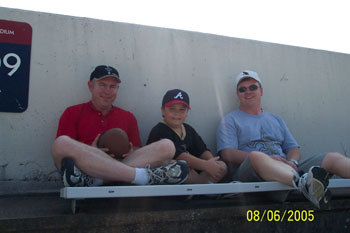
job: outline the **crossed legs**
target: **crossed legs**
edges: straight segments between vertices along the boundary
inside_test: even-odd
[[[167,160],[170,161],[175,151],[173,144],[167,140],[163,140],[157,144],[137,150],[131,154],[125,160],[125,164],[112,158],[108,155],[99,149],[76,141],[67,136],[59,136],[54,142],[52,146],[52,156],[58,168],[61,169],[61,162],[64,157],[69,157],[73,159],[77,167],[85,173],[93,177],[99,178],[110,181],[120,181],[130,183],[135,179],[135,167],[143,167],[147,164],[154,165],[158,162]],[[154,149],[157,151],[152,151]]]
[[[122,163],[132,167],[142,168],[148,165],[153,168],[156,167],[163,166],[168,164],[172,161],[175,154],[175,148],[173,142],[167,139],[163,139],[153,143],[140,148],[136,150],[124,159],[123,158]]]

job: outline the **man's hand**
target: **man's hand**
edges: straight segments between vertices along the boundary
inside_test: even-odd
[[[95,147],[101,150],[109,155],[114,158],[116,156],[113,154],[108,154],[109,149],[107,148],[98,148],[97,143],[101,134],[98,134],[92,143],[92,145],[90,146]]]
[[[287,160],[278,155],[271,155],[270,157],[275,160],[280,161],[286,163],[287,161]]]
[[[286,163],[292,167],[296,172],[298,172],[298,168],[294,162],[290,161],[287,160]]]
[[[97,143],[101,134],[98,134],[95,138],[91,145],[92,146],[98,148],[97,145]]]
[[[122,159],[124,159],[132,153],[134,152],[134,151],[133,147],[134,149],[132,142],[129,142],[129,151],[126,153],[122,155]]]
[[[271,155],[270,157],[275,160],[280,161],[287,164],[293,168],[297,173],[298,171],[298,167],[291,161],[289,161],[285,159],[280,156],[276,155]]]

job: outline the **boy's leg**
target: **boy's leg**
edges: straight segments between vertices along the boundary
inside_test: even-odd
[[[124,159],[121,162],[129,166],[141,168],[147,165],[151,165],[149,166],[154,167],[162,166],[168,164],[172,161],[175,154],[175,147],[172,141],[167,139],[162,139],[162,140],[155,142],[140,148],[136,150],[129,155]]]
[[[227,172],[227,164],[222,161],[217,161],[218,165],[219,164],[223,171],[221,174],[220,173],[216,179],[215,179],[208,173],[205,171],[199,172],[194,169],[190,169],[189,177],[185,183],[190,184],[201,184],[216,183],[223,179],[225,176]]]
[[[213,183],[211,177],[207,172],[203,172],[199,173],[193,169],[190,169],[189,172],[189,176],[185,183],[188,184],[204,184]]]
[[[203,184],[208,183],[208,180],[203,180],[199,173],[193,169],[190,168],[189,170],[189,174],[188,178],[185,183],[188,184]]]

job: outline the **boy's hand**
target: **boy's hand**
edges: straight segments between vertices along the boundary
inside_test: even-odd
[[[228,169],[226,163],[222,161],[216,161],[216,162],[221,168],[220,172],[219,177],[216,177],[218,178],[212,180],[214,183],[215,181],[215,183],[220,181],[226,174]]]
[[[205,171],[213,178],[213,182],[217,182],[218,181],[224,176],[227,171],[227,167],[225,163],[221,161],[218,161],[220,157],[215,157],[206,161],[206,169]]]

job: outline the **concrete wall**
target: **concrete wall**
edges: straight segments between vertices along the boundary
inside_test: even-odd
[[[187,122],[194,126],[212,150],[216,151],[215,140],[215,132],[221,117],[238,106],[233,83],[236,75],[243,69],[251,69],[258,72],[263,81],[264,92],[263,105],[265,109],[282,115],[299,143],[304,157],[324,151],[337,151],[349,154],[350,144],[349,102],[350,72],[350,55],[343,54],[206,34],[82,18],[0,8],[0,19],[27,22],[33,27],[29,99],[29,108],[23,113],[0,113],[0,167],[3,180],[9,180],[14,183],[22,181],[47,181],[58,179],[50,153],[50,146],[54,139],[59,117],[66,107],[90,100],[87,85],[88,78],[95,65],[106,64],[116,67],[120,73],[122,82],[118,97],[115,104],[134,113],[138,121],[142,140],[144,144],[149,131],[161,118],[160,108],[162,96],[168,89],[181,88],[189,93],[192,107]]]

